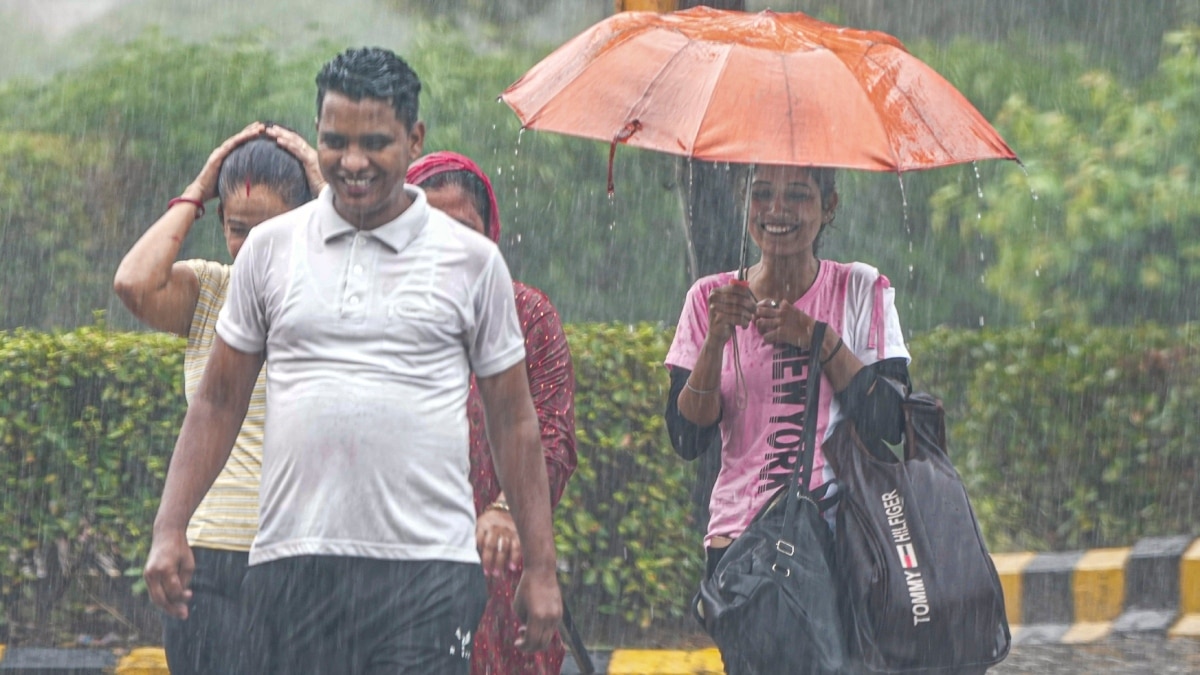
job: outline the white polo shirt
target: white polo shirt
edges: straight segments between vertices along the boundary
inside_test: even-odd
[[[216,332],[234,349],[252,354],[266,349],[267,404],[258,533],[250,552],[251,565],[299,555],[336,555],[398,560],[441,560],[477,562],[472,491],[468,479],[468,425],[465,409],[471,371],[488,377],[524,361],[524,342],[515,310],[510,273],[494,243],[428,206],[423,191],[408,184],[412,205],[398,218],[372,231],[358,231],[336,213],[328,187],[317,200],[253,228],[236,261],[230,290]]]

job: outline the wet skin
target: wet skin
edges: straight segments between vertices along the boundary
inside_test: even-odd
[[[251,229],[271,218],[290,210],[283,198],[275,191],[267,187],[259,185],[250,185],[247,191],[238,190],[223,199],[219,210],[228,249],[232,259],[236,258]]]
[[[425,126],[419,120],[410,127],[396,117],[395,111],[389,102],[380,99],[366,98],[355,100],[336,92],[328,92],[323,100],[317,125],[318,143],[318,159],[322,174],[334,192],[334,207],[340,215],[357,228],[367,230],[376,228],[398,217],[412,202],[403,189],[407,166],[422,153]]]

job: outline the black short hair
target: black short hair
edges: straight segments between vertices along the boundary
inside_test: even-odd
[[[491,218],[492,207],[487,188],[481,179],[474,172],[461,169],[434,174],[418,185],[426,190],[440,188],[452,185],[458,186],[469,195],[476,210],[480,214],[484,227],[484,235],[490,235],[492,227]]]
[[[410,129],[418,119],[419,106],[418,101],[421,88],[420,79],[407,63],[390,50],[377,47],[365,47],[357,49],[349,49],[336,56],[324,65],[316,78],[317,88],[317,114],[319,118],[323,101],[327,92],[334,91],[356,101],[366,98],[386,100],[392,105],[398,120]]]
[[[259,185],[269,188],[278,194],[289,208],[295,208],[313,199],[304,166],[297,158],[269,137],[263,136],[246,142],[231,151],[222,164],[218,179],[218,193],[223,202],[228,196],[249,185]]]

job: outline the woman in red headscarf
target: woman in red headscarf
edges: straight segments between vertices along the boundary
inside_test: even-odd
[[[566,652],[557,634],[546,651],[525,653],[514,647],[520,623],[511,607],[522,566],[520,543],[505,498],[500,489],[485,431],[483,406],[473,380],[467,406],[470,428],[470,479],[473,487],[477,519],[476,538],[488,584],[489,600],[475,635],[471,663],[471,675],[558,674]],[[516,307],[525,337],[527,375],[541,430],[552,504],[557,504],[576,465],[573,366],[558,314],[544,292],[514,280]],[[470,159],[454,152],[435,152],[418,159],[409,169],[405,181],[423,188],[430,204],[498,243],[500,232],[499,211],[489,177]]]

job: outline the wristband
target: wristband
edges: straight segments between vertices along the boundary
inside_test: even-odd
[[[182,203],[190,204],[196,207],[196,213],[195,218],[198,219],[202,218],[205,213],[205,208],[203,202],[195,199],[184,197],[177,197],[172,199],[168,203],[168,210],[172,208],[176,205]]]
[[[838,341],[828,357],[820,361],[820,364],[822,368],[835,356],[842,347],[844,343],[842,338],[839,338]]]
[[[703,396],[717,391],[717,388],[715,388],[704,390],[698,389],[691,385],[690,379],[685,381],[685,388],[689,390],[695,394]]]
[[[487,507],[488,510],[496,510],[506,512],[510,512],[510,508],[507,502],[503,499],[498,499]]]

